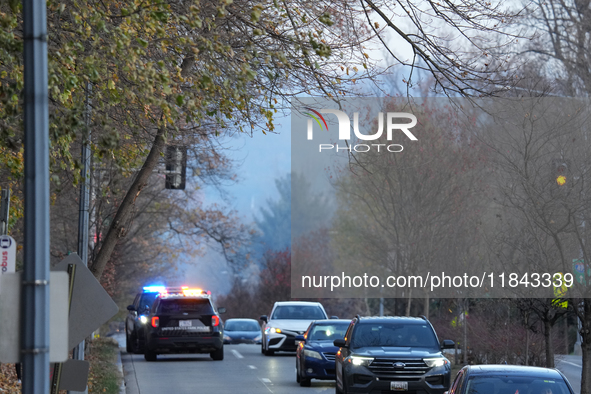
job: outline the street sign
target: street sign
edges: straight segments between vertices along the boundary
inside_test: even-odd
[[[3,289],[0,305],[0,362],[9,363],[16,363],[21,361],[21,348],[20,335],[22,331],[21,322],[21,294],[22,272],[0,275]],[[68,359],[68,327],[67,323],[68,313],[68,275],[61,272],[50,272],[49,300],[49,362],[62,362]]]
[[[15,273],[16,257],[16,241],[11,237],[7,235],[0,235],[0,258],[1,274],[10,273]]]
[[[573,272],[575,276],[577,283],[581,284],[582,285],[586,285],[585,275],[585,266],[587,269],[587,274],[586,276],[591,276],[591,268],[588,267],[585,263],[583,259],[574,259],[572,260],[573,268]]]
[[[72,349],[118,312],[119,308],[90,271],[81,260],[77,254],[71,254],[51,269],[54,271],[67,271],[70,264],[76,265],[71,300],[69,318],[69,349]]]

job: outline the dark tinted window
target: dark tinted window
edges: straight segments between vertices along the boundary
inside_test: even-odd
[[[255,321],[228,320],[225,324],[223,328],[227,331],[260,331],[260,325]]]
[[[213,315],[213,309],[208,299],[162,299],[158,308],[158,313],[165,314],[172,314],[185,312],[206,315]]]
[[[358,324],[353,334],[352,341],[352,347],[356,348],[365,347],[422,347],[426,348],[439,349],[439,346],[433,331],[428,324],[410,324],[386,322],[384,323],[362,323]]]
[[[486,376],[473,375],[468,377],[465,387],[464,394],[485,394],[508,393],[531,394],[571,394],[563,379],[520,376],[510,374],[495,376],[487,373]]]
[[[138,310],[140,310],[140,311],[149,309],[152,305],[159,293],[143,293],[141,296],[138,306]]]
[[[288,305],[283,305],[277,307],[273,313],[271,319],[297,319],[314,320],[327,319],[325,314],[320,307],[316,306]]]
[[[336,339],[340,339],[344,338],[346,332],[349,324],[347,323],[335,324],[318,324],[313,326],[310,331],[307,339],[310,341],[321,341],[325,340],[329,341],[333,341]]]

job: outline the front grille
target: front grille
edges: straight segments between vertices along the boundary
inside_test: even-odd
[[[330,361],[335,361],[336,355],[336,353],[332,353],[328,352],[326,353],[322,353],[327,360]]]
[[[387,358],[376,358],[368,367],[372,372],[378,376],[387,375],[421,375],[426,373],[429,369],[422,359],[409,359]],[[395,363],[403,363],[404,367],[395,367]]]

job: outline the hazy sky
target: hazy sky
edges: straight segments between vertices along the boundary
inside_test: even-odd
[[[222,187],[229,198],[228,205],[235,210],[244,223],[254,223],[254,217],[260,217],[260,209],[266,205],[268,199],[276,200],[280,197],[274,184],[276,179],[284,176],[291,171],[291,146],[290,117],[285,117],[277,120],[277,134],[268,133],[264,135],[259,129],[252,137],[245,135],[240,135],[225,141],[224,146],[231,148],[226,151],[229,157],[236,161],[238,166],[234,170],[238,176],[237,183]],[[189,284],[202,286],[219,294],[230,290],[230,275],[225,268],[225,262],[223,256],[211,251],[191,264],[184,264],[185,278]],[[214,188],[205,188],[204,193],[204,202],[206,206],[210,204],[220,202],[220,193]]]

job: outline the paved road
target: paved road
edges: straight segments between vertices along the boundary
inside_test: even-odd
[[[556,368],[560,370],[567,378],[571,384],[576,394],[580,394],[581,382],[582,360],[582,356],[557,355],[555,358],[555,364]]]
[[[334,393],[334,381],[312,381],[312,388],[302,388],[295,381],[295,354],[279,353],[271,358],[260,354],[260,347],[255,345],[225,345],[225,359],[221,361],[214,361],[207,355],[160,355],[157,362],[146,362],[142,355],[132,355],[125,352],[125,341],[124,334],[118,334],[113,337],[119,341],[122,355],[127,390],[125,394],[152,394],[173,393],[177,394],[201,392],[235,393],[246,394],[273,393],[277,394],[306,393]],[[563,372],[573,387],[576,394],[580,394],[581,366],[581,356],[556,356],[556,367]]]
[[[334,381],[312,381],[312,388],[302,388],[295,382],[295,353],[278,353],[274,356],[268,357],[261,354],[259,345],[226,345],[224,361],[214,361],[207,355],[159,355],[157,362],[146,362],[142,355],[129,354],[122,348],[122,359],[126,382],[126,394],[198,393],[234,393],[247,394],[272,393],[276,394],[309,393],[334,393]],[[124,335],[114,337],[120,341],[120,346],[124,347]]]

